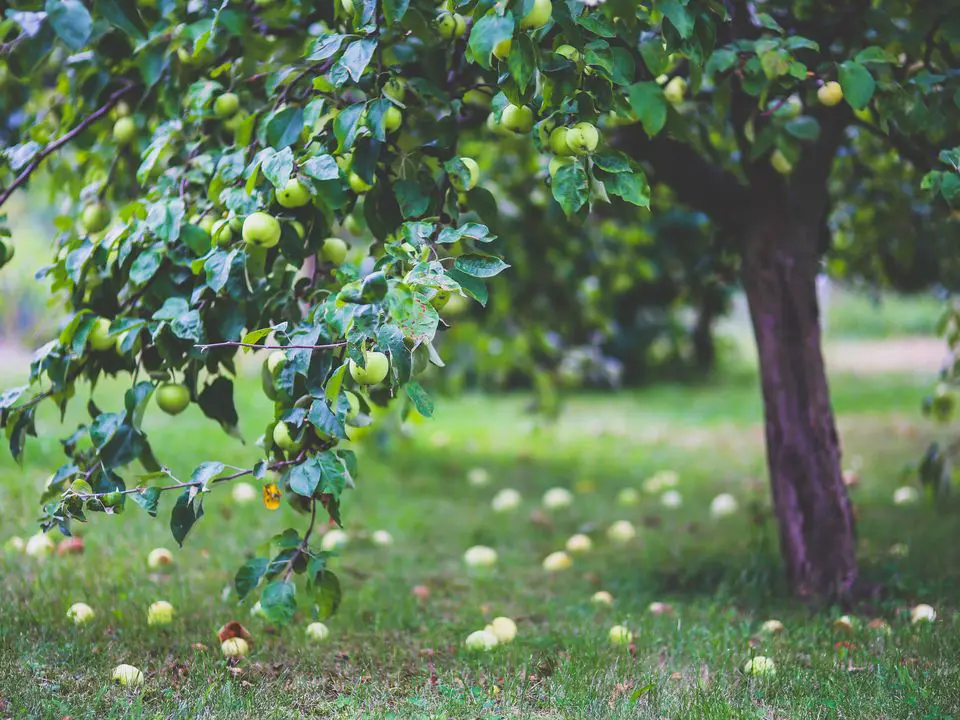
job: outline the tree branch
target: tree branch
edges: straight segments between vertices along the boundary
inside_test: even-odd
[[[194,347],[202,351],[212,348],[221,347],[241,347],[259,350],[275,350],[298,349],[323,350],[339,348],[347,345],[346,341],[336,343],[317,345],[300,345],[296,344],[286,345],[263,345],[233,341],[227,341],[215,343],[194,345]]]
[[[44,159],[69,142],[91,125],[105,115],[128,93],[136,86],[130,83],[109,96],[107,102],[98,109],[85,118],[74,128],[42,149],[37,154],[16,178],[11,185],[0,194],[0,207],[6,202],[16,189],[23,185],[40,165]]]

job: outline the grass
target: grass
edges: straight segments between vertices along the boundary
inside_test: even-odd
[[[847,464],[860,464],[861,486],[854,491],[860,519],[862,570],[887,588],[886,599],[857,611],[852,635],[831,629],[838,609],[811,609],[789,599],[783,586],[763,469],[759,399],[753,382],[700,388],[660,387],[641,392],[573,397],[556,427],[533,429],[521,396],[440,399],[436,418],[401,436],[362,449],[362,475],[345,503],[345,524],[353,540],[337,562],[346,597],[324,645],[304,641],[305,611],[287,628],[267,628],[226,590],[246,553],[292,523],[302,528],[305,519],[285,508],[271,514],[258,503],[237,507],[226,490],[215,491],[170,573],[154,575],[146,569],[146,554],[155,546],[175,547],[167,529],[168,498],[155,521],[132,507],[120,518],[97,517],[82,529],[86,553],[40,564],[13,553],[0,557],[0,717],[326,717],[707,718],[949,718],[960,712],[960,625],[954,616],[960,600],[960,521],[950,506],[893,507],[890,498],[906,463],[916,460],[932,432],[916,410],[927,377],[833,378]],[[176,420],[149,412],[146,427],[177,474],[214,457],[242,466],[255,461],[257,448],[232,441],[192,408]],[[38,490],[58,459],[57,417],[44,414],[23,470],[0,460],[0,524],[3,536],[32,533]],[[615,495],[663,468],[678,471],[684,507],[668,511],[649,495],[636,507],[617,507]],[[517,641],[482,656],[465,653],[462,640],[498,614],[518,619]],[[256,637],[252,654],[236,668],[229,668],[216,649],[215,629],[233,618],[242,621]],[[539,562],[577,530],[594,535],[594,549],[564,574],[546,575]],[[461,562],[465,548],[488,544],[499,550],[499,565],[487,574],[469,573]],[[110,686],[110,670],[123,661],[143,669],[147,684],[138,694]],[[257,394],[239,398],[244,435],[255,438],[267,408]],[[578,489],[573,508],[548,513],[538,509],[539,497],[552,485]],[[625,548],[612,547],[602,532],[617,519],[631,519],[639,528],[638,540]],[[779,672],[772,680],[747,679],[739,669],[755,653],[773,657]],[[719,492],[734,492],[742,508],[736,516],[716,522],[708,517],[708,503]],[[514,515],[493,514],[489,499],[502,487],[517,487],[525,501]],[[167,598],[178,611],[167,629],[147,629],[146,607]],[[63,616],[68,605],[81,599],[97,609],[95,622],[77,629]],[[933,626],[911,626],[904,617],[914,602],[932,603],[940,615]],[[637,636],[631,649],[610,647],[606,632],[623,621]],[[478,465],[490,471],[490,486],[470,488],[465,474]],[[100,407],[119,405],[118,389],[104,384],[94,393]],[[392,548],[376,548],[364,538],[381,527],[397,539]],[[759,635],[760,623],[775,616],[788,628],[779,638]],[[601,587],[616,597],[611,609],[592,608],[587,599]],[[646,610],[653,600],[672,604],[674,614],[655,616]],[[893,629],[889,636],[866,627],[872,617],[884,618]],[[910,546],[907,558],[893,558],[887,550],[896,542]],[[430,588],[425,602],[410,593],[417,584]]]

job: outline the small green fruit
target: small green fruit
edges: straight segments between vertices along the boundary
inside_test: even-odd
[[[372,189],[373,185],[365,181],[355,172],[350,171],[348,178],[348,183],[351,189],[354,192],[358,194],[362,194],[367,192]]]
[[[240,106],[240,101],[237,93],[228,92],[222,94],[217,97],[214,103],[214,112],[217,117],[225,119],[231,117],[236,114]]]
[[[537,29],[547,24],[551,20],[553,7],[551,0],[535,0],[530,12],[521,19],[520,25],[521,29]]]
[[[297,179],[293,178],[288,181],[284,187],[276,191],[276,196],[278,204],[285,208],[296,208],[301,207],[309,203],[311,198],[310,193],[307,187]]]
[[[501,125],[508,130],[516,133],[523,134],[530,132],[533,125],[533,113],[530,107],[523,105],[520,106],[509,104],[503,108],[501,116]]]
[[[438,33],[440,37],[448,40],[461,37],[466,31],[466,19],[460,14],[447,11],[442,11],[436,16],[435,25]]]
[[[578,50],[571,45],[567,44],[563,44],[556,48],[554,52],[570,61],[575,63],[580,60],[580,54]]]
[[[269,373],[275,376],[278,371],[285,365],[287,359],[283,350],[274,350],[268,356],[266,362],[266,366]]]
[[[512,38],[508,38],[497,43],[496,43],[492,51],[493,55],[500,60],[503,61],[507,59],[512,48]]]
[[[296,442],[291,435],[289,425],[285,422],[278,422],[274,428],[272,435],[274,444],[282,450],[289,453],[298,451],[301,447],[301,443]]]
[[[345,391],[349,407],[346,416],[346,420],[350,421],[356,418],[360,412],[360,403],[358,397],[352,391]]]
[[[382,91],[385,96],[396,101],[401,102],[404,100],[406,89],[406,83],[402,78],[394,77],[388,80],[383,86],[383,90]]]
[[[474,159],[467,157],[461,157],[460,160],[467,168],[469,172],[469,176],[466,182],[457,174],[451,174],[450,179],[451,185],[459,192],[467,192],[476,187],[479,179],[479,167],[477,163]]]
[[[771,166],[780,174],[787,175],[791,173],[793,169],[793,165],[785,155],[778,149],[771,154],[770,161]]]
[[[570,156],[573,152],[568,143],[567,137],[569,129],[561,126],[554,129],[551,133],[549,139],[549,147],[557,156]]]
[[[833,107],[840,103],[844,97],[841,85],[835,81],[829,81],[819,88],[817,94],[818,99],[821,104],[828,107]]]
[[[386,378],[389,368],[389,362],[387,357],[384,353],[375,351],[369,351],[365,353],[365,367],[361,367],[351,359],[349,363],[349,368],[351,376],[357,383],[365,385],[372,385],[380,383]]]
[[[685,78],[681,77],[674,77],[668,81],[664,89],[664,95],[668,101],[672,104],[680,103],[684,99],[687,89],[687,82]]]
[[[384,128],[386,133],[392,133],[399,129],[402,122],[402,112],[396,107],[391,105],[385,112],[383,116],[383,120]]]
[[[576,124],[568,130],[566,137],[567,144],[571,151],[581,155],[593,153],[597,148],[599,141],[599,133],[596,127],[588,122],[581,122]]]
[[[81,214],[80,223],[83,230],[88,233],[98,233],[105,229],[111,220],[111,216],[109,211],[102,203],[94,203],[85,207]]]
[[[233,238],[233,232],[230,221],[225,219],[221,219],[213,223],[210,234],[213,241],[220,247],[225,247],[229,245]]]
[[[136,135],[136,125],[133,119],[129,117],[121,117],[115,122],[113,130],[113,137],[116,142],[121,145],[126,145],[132,142]]]
[[[266,212],[254,212],[244,220],[242,228],[242,237],[247,244],[258,247],[269,248],[275,246],[279,241],[281,233],[280,225],[276,218]]]
[[[160,386],[156,392],[156,398],[158,407],[164,412],[170,415],[178,415],[186,409],[190,402],[190,394],[189,390],[185,385],[172,383],[167,383]]]
[[[92,326],[88,338],[88,342],[92,350],[103,352],[113,347],[115,342],[114,338],[110,336],[110,328],[111,324],[109,320],[105,318],[98,318]]]
[[[342,265],[346,258],[348,247],[345,241],[340,238],[335,237],[331,237],[324,240],[321,250],[321,255],[322,259],[337,266]]]

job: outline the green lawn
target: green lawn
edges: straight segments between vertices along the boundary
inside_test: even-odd
[[[121,518],[98,517],[82,530],[86,553],[40,564],[14,553],[0,557],[0,717],[468,717],[947,718],[960,713],[960,623],[954,618],[960,599],[960,519],[950,505],[894,507],[890,499],[906,464],[919,456],[932,432],[917,412],[927,377],[833,378],[847,464],[861,464],[861,485],[854,491],[860,520],[863,572],[886,586],[886,598],[857,612],[850,636],[831,628],[838,613],[794,604],[784,593],[764,476],[757,389],[751,382],[699,388],[674,387],[571,398],[558,426],[535,429],[522,397],[440,399],[436,418],[384,443],[368,437],[357,488],[345,501],[345,525],[353,540],[337,562],[346,596],[325,644],[309,645],[302,638],[307,616],[282,629],[267,627],[226,591],[246,553],[301,517],[286,508],[271,513],[258,502],[236,507],[223,486],[209,496],[205,514],[179,551],[168,530],[169,497],[155,520],[131,506]],[[226,436],[192,408],[175,420],[151,411],[146,427],[175,472],[185,473],[202,460],[219,459],[244,467],[258,457],[253,444],[267,408],[250,382],[251,396],[239,399],[246,446]],[[38,490],[58,460],[57,417],[48,411],[22,471],[5,458],[1,462],[0,537],[32,534]],[[633,507],[618,507],[616,494],[665,468],[679,473],[683,507],[667,510],[651,495]],[[512,616],[520,625],[516,642],[479,656],[462,649],[463,638],[499,614]],[[252,654],[233,670],[220,657],[214,632],[232,619],[242,620],[255,637]],[[595,548],[562,574],[546,575],[540,561],[576,531],[592,534]],[[488,544],[500,552],[497,568],[480,576],[464,569],[462,552],[473,544]],[[139,694],[110,686],[110,670],[121,661],[141,667],[147,680]],[[542,492],[555,485],[577,490],[573,508],[548,513],[537,509]],[[174,603],[175,623],[163,630],[147,629],[146,607],[159,598]],[[779,672],[772,680],[748,679],[739,669],[753,654],[772,656]],[[161,544],[175,551],[176,565],[168,575],[152,575],[145,566],[148,551]],[[611,545],[603,535],[608,524],[624,518],[636,524],[639,536],[625,548]],[[711,520],[707,506],[719,491],[736,494],[741,511],[725,520]],[[521,491],[524,504],[513,514],[494,514],[489,500],[505,486]],[[82,599],[99,613],[92,623],[77,629],[64,616],[67,606]],[[931,603],[940,615],[933,626],[911,626],[905,617],[914,602]],[[606,633],[619,622],[636,634],[633,648],[611,647]],[[471,488],[465,477],[471,467],[485,467],[492,479],[487,487]],[[787,631],[774,639],[758,634],[763,620],[782,619]],[[376,548],[364,538],[382,527],[397,541],[391,548]],[[596,609],[587,600],[600,588],[615,596],[613,608]],[[118,404],[116,387],[102,386],[95,395],[101,408]],[[653,600],[672,604],[673,614],[656,616],[646,609]],[[866,628],[872,618],[886,619],[891,635]],[[429,587],[429,598],[421,602],[410,591],[417,584]],[[893,543],[907,543],[907,558],[891,557]]]

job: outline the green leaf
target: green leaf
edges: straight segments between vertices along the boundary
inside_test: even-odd
[[[234,403],[233,382],[226,377],[217,377],[200,392],[197,400],[201,409],[206,416],[219,422],[221,426],[230,434],[237,434],[238,415]]]
[[[403,331],[396,325],[388,323],[381,326],[377,334],[377,349],[390,353],[391,363],[391,370],[396,376],[399,382],[403,383],[409,380],[412,368],[412,359],[410,351],[405,342]]]
[[[632,166],[629,159],[624,153],[614,150],[606,149],[596,154],[592,158],[595,166],[609,173],[619,173],[632,172]]]
[[[422,216],[429,207],[431,198],[418,182],[411,180],[398,180],[392,186],[402,215],[405,220]]]
[[[354,82],[358,82],[372,57],[377,45],[377,40],[364,38],[352,42],[348,45],[330,73],[335,76],[339,70],[345,71]],[[343,81],[338,82],[334,80],[335,84],[342,85]]]
[[[419,414],[427,418],[432,417],[435,406],[433,401],[419,383],[412,381],[405,385],[405,392],[413,403]]]
[[[274,188],[283,188],[289,180],[293,172],[294,164],[293,153],[289,147],[285,147],[280,151],[261,161],[261,171],[266,178],[270,181]]]
[[[83,3],[79,0],[46,0],[45,7],[49,21],[57,35],[71,50],[78,51],[84,47],[90,38],[93,26],[92,18]]]
[[[282,580],[278,580],[271,583],[264,589],[260,601],[262,610],[267,620],[277,625],[283,625],[288,623],[293,619],[297,608],[295,587],[293,583]]]
[[[142,492],[131,493],[128,497],[152,517],[156,517],[158,513],[158,505],[161,492],[157,487],[145,488]]]
[[[475,255],[461,255],[456,258],[455,265],[456,269],[468,275],[479,278],[486,278],[495,276],[511,266],[501,259],[493,256]]]
[[[676,29],[682,39],[686,39],[690,38],[693,32],[694,26],[694,19],[683,5],[680,0],[659,0],[656,4],[656,9],[662,13]]]
[[[121,30],[136,40],[144,40],[147,35],[147,28],[138,11],[135,0],[94,0],[94,8],[97,15],[103,17],[115,27]]]
[[[309,587],[315,608],[318,620],[323,621],[334,615],[341,603],[342,593],[339,580],[335,574],[325,569],[315,575]]]
[[[143,285],[155,275],[160,266],[162,258],[161,253],[155,248],[149,248],[138,256],[131,267],[129,273],[129,280],[136,285]]]
[[[383,9],[386,22],[391,25],[399,23],[403,18],[409,8],[410,0],[383,0]]]
[[[189,481],[199,483],[202,491],[208,486],[210,481],[222,473],[225,467],[223,463],[215,461],[207,461],[200,464],[193,472]]]
[[[302,172],[306,175],[316,180],[320,181],[335,180],[339,178],[339,168],[333,156],[324,154],[313,157],[306,161],[301,167]]]
[[[339,439],[346,439],[347,435],[342,421],[330,408],[324,400],[314,400],[310,408],[308,415],[308,421],[324,435]]]
[[[464,240],[470,240],[476,242],[490,242],[496,239],[495,235],[490,234],[489,230],[485,225],[478,223],[468,222],[456,228],[448,227],[442,229],[436,241],[439,244],[452,244]]]
[[[872,75],[864,66],[854,61],[848,60],[841,65],[839,71],[839,79],[845,99],[851,107],[858,110],[867,107],[874,93],[876,84]]]
[[[307,498],[313,497],[320,483],[322,474],[322,466],[317,455],[309,458],[302,463],[294,466],[287,471],[286,476],[287,485],[292,492]]]
[[[514,40],[508,59],[508,68],[520,92],[524,94],[534,76],[536,69],[536,52],[533,42],[528,34],[523,33]]]
[[[893,60],[883,48],[875,46],[870,46],[858,52],[857,55],[853,58],[855,62],[862,64],[892,64]]]
[[[645,177],[639,169],[635,169],[633,173],[604,174],[600,178],[598,172],[598,179],[601,179],[608,193],[617,196],[634,205],[649,209],[650,205],[650,189]]]
[[[515,26],[514,16],[509,11],[500,16],[491,13],[483,16],[473,25],[468,42],[469,49],[478,65],[486,69],[490,69],[493,49],[500,42],[512,38]]]
[[[266,131],[266,138],[269,145],[279,149],[286,148],[298,141],[304,126],[303,121],[303,110],[298,106],[290,106],[281,110],[272,117],[267,124]]]
[[[814,141],[818,139],[820,132],[820,127],[818,121],[814,118],[810,116],[800,116],[790,120],[785,124],[785,128],[788,133],[801,140]]]
[[[255,557],[246,562],[236,573],[234,581],[234,585],[240,600],[242,600],[257,586],[265,573],[269,564],[268,558]]]
[[[562,166],[555,174],[552,181],[552,194],[566,215],[570,217],[577,212],[587,203],[589,196],[589,180],[586,172],[580,163],[569,163]]]
[[[627,90],[628,101],[632,110],[642,124],[648,136],[652,137],[658,134],[666,124],[668,105],[662,89],[656,82],[640,82],[629,86]]]
[[[184,540],[196,521],[203,516],[202,502],[191,490],[187,490],[179,496],[171,514],[170,526],[174,539],[182,548]]]

